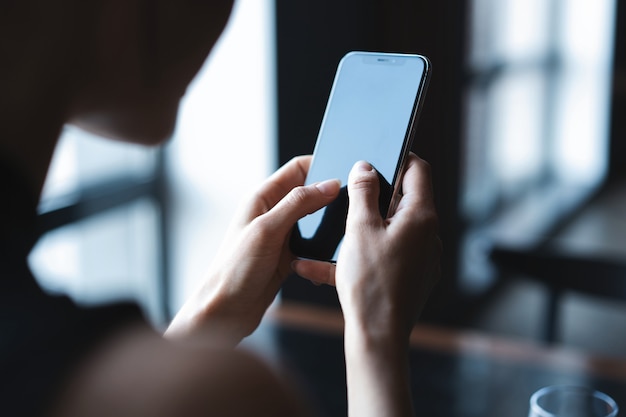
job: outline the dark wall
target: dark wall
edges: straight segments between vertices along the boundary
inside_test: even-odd
[[[437,204],[441,220],[441,235],[444,242],[444,276],[425,313],[426,317],[440,317],[449,310],[456,296],[457,244],[460,229],[457,218],[457,202],[459,191],[460,131],[466,16],[465,2],[390,0],[343,1],[331,0],[276,0],[278,78],[278,107],[279,159],[282,164],[295,155],[312,152],[337,65],[342,56],[349,51],[356,50],[414,53],[425,55],[431,60],[433,67],[432,77],[414,144],[414,151],[432,164]],[[304,280],[290,279],[284,286],[283,297],[311,302],[336,305],[335,289],[313,286]]]

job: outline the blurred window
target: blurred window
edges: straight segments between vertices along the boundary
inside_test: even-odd
[[[158,231],[161,202],[156,193],[157,170],[162,169],[156,148],[146,148],[103,139],[69,126],[63,131],[44,189],[39,211],[43,215],[71,210],[52,225],[43,226],[52,229],[42,237],[30,255],[31,266],[41,285],[49,291],[69,294],[79,303],[96,304],[118,299],[137,300],[152,319],[161,320],[163,316],[159,298],[159,268],[157,263],[160,237]]]
[[[163,324],[202,277],[242,196],[261,181],[274,167],[273,6],[273,0],[238,0],[231,19],[206,64],[192,84],[181,105],[181,112],[173,143],[159,148],[148,148],[99,138],[71,127],[64,130],[47,179],[40,208],[40,213],[61,212],[62,216],[41,239],[30,256],[31,267],[42,286],[49,291],[67,293],[80,303],[94,304],[120,299],[136,300],[155,324]],[[163,177],[166,181],[171,202],[161,191]]]
[[[465,253],[468,270],[487,263],[471,254],[486,253],[473,247],[485,244],[483,231],[499,222],[509,231],[498,237],[525,240],[534,232],[541,234],[542,230],[523,230],[513,213],[523,213],[528,224],[547,226],[550,222],[544,219],[558,217],[559,205],[574,204],[601,184],[606,173],[608,158],[608,131],[615,0],[474,0],[470,2],[471,18],[468,56],[469,82],[466,95],[462,209],[462,215],[470,231]],[[466,280],[468,287],[484,285],[485,270],[481,270]]]

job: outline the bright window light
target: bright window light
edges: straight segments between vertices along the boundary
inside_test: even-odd
[[[224,235],[227,226],[240,201],[274,170],[276,161],[275,137],[273,0],[238,0],[226,30],[182,101],[178,125],[172,141],[167,144],[167,171],[171,188],[170,246],[173,308],[177,308],[203,277]],[[148,201],[139,201],[53,231],[42,238],[31,255],[30,263],[41,284],[49,290],[67,293],[80,302],[95,303],[121,298],[134,298],[157,323],[162,321],[158,303],[157,208]],[[96,138],[76,128],[66,127],[54,158],[44,191],[44,200],[74,192],[82,186],[122,174],[149,175],[154,167],[156,149]]]
[[[555,116],[554,149],[552,153],[555,174],[564,181],[585,185],[592,185],[602,180],[606,172],[609,132],[611,73],[613,41],[615,0],[601,0],[590,2],[583,0],[569,0],[565,9],[559,37],[559,43],[565,67],[564,73],[560,80],[557,92],[558,99]]]
[[[191,291],[199,284],[219,247],[231,218],[242,200],[264,179],[274,170],[276,162],[274,53],[273,0],[239,0],[235,5],[229,24],[202,71],[192,85],[182,104],[179,125],[170,149],[174,213],[173,306],[175,311]]]

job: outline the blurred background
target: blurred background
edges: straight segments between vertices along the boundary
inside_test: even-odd
[[[626,345],[626,251],[626,146],[624,142],[626,52],[620,49],[625,37],[626,6],[614,0],[464,0],[449,2],[418,1],[238,0],[225,32],[183,100],[178,127],[171,141],[161,148],[147,149],[103,140],[67,126],[53,163],[40,210],[47,232],[31,254],[31,264],[42,285],[52,292],[66,292],[82,303],[100,303],[119,298],[136,299],[156,326],[163,326],[201,280],[240,201],[270,173],[293,156],[312,152],[337,63],[350,50],[421,53],[433,62],[433,75],[413,150],[432,164],[444,247],[444,275],[423,315],[423,321],[454,327],[477,329],[508,337],[563,344],[575,349],[622,356]],[[339,308],[334,291],[291,277],[283,287],[282,299]]]

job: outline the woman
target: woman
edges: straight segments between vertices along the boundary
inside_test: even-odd
[[[306,408],[287,384],[260,361],[234,348],[241,339],[254,331],[288,273],[292,271],[315,282],[336,286],[346,322],[345,341],[349,411],[354,416],[402,416],[412,414],[407,372],[409,331],[436,278],[440,251],[428,166],[411,154],[403,184],[404,194],[393,217],[383,221],[377,210],[378,178],[368,163],[358,163],[351,172],[348,188],[350,199],[346,235],[337,264],[294,259],[286,244],[290,229],[299,218],[332,202],[341,187],[335,179],[302,187],[311,157],[299,157],[288,163],[265,182],[236,219],[229,236],[201,288],[187,301],[162,338],[141,319],[136,307],[120,304],[97,308],[80,308],[64,297],[54,297],[42,292],[28,269],[25,259],[36,238],[36,206],[62,126],[68,122],[108,138],[149,145],[159,144],[171,135],[182,95],[223,30],[231,10],[231,0],[10,0],[0,3],[0,165],[5,202],[0,209],[0,247],[1,399],[4,415],[77,416],[236,416],[251,415],[284,416],[307,415]]]

